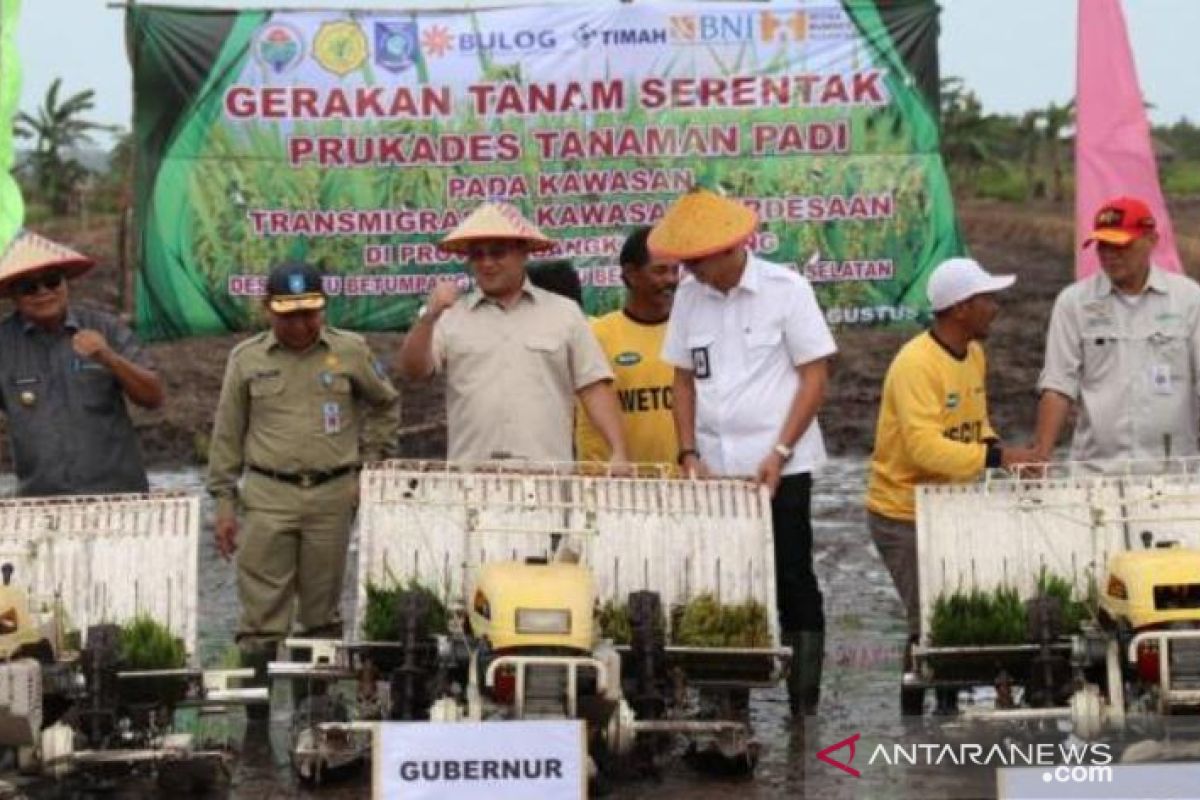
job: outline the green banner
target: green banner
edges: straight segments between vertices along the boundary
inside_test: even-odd
[[[272,263],[305,258],[324,268],[333,323],[358,330],[403,330],[436,279],[464,275],[465,265],[436,246],[444,234],[482,201],[501,198],[516,204],[558,244],[549,258],[568,259],[581,274],[588,313],[603,313],[622,302],[617,254],[631,228],[656,221],[673,198],[695,184],[721,188],[757,208],[762,222],[753,247],[767,259],[793,265],[812,281],[831,325],[876,324],[919,319],[925,312],[924,283],[931,266],[962,251],[930,101],[923,92],[937,86],[936,5],[930,0],[891,0],[880,9],[869,0],[810,0],[793,5],[702,2],[525,7],[463,12],[197,11],[130,5],[128,28],[134,70],[140,248],[136,325],[147,339],[227,332],[260,325],[263,280]]]
[[[16,28],[19,10],[19,0],[0,0],[0,251],[8,244],[21,226],[25,214],[21,193],[11,173],[14,162],[14,148],[13,143],[14,119],[19,99],[20,85],[19,61],[16,49]]]

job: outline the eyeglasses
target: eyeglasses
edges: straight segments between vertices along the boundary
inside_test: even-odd
[[[53,291],[59,288],[65,279],[62,273],[55,272],[36,277],[23,279],[15,283],[15,290],[18,295],[25,296],[31,296],[36,294],[43,288]]]
[[[498,260],[505,257],[515,249],[515,246],[510,244],[493,244],[491,245],[484,245],[472,246],[466,250],[466,255],[468,260],[475,261],[487,259]]]

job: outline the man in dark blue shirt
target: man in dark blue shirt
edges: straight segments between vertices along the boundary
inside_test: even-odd
[[[146,492],[148,484],[135,432],[126,407],[125,397],[142,407],[158,408],[164,400],[163,385],[132,332],[113,315],[92,309],[70,307],[67,280],[83,274],[94,266],[92,259],[29,232],[21,232],[0,254],[0,296],[11,297],[16,310],[0,323],[0,407],[8,417],[8,430],[20,496]]]

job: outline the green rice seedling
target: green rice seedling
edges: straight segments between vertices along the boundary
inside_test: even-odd
[[[619,604],[609,599],[597,611],[596,618],[602,637],[611,639],[614,644],[629,644],[632,640],[632,630],[628,607],[624,604]]]
[[[687,603],[678,615],[678,620],[673,632],[673,642],[678,645],[702,647],[763,647],[770,645],[770,629],[766,609],[754,600],[734,605],[721,605],[713,595],[706,593],[697,596]]]
[[[120,632],[120,656],[125,669],[137,670],[174,669],[182,668],[186,663],[186,653],[183,643],[172,634],[169,628],[148,615],[140,614],[127,624],[122,626]]]
[[[403,592],[415,592],[423,594],[428,603],[423,628],[434,633],[446,632],[448,623],[448,611],[437,593],[411,579],[406,586],[397,582],[384,586],[368,582],[366,589],[367,604],[362,627],[364,638],[368,641],[395,641],[400,631],[400,614],[399,601]]]

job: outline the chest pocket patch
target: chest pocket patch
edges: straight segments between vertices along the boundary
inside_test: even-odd
[[[106,369],[82,369],[74,373],[72,383],[82,406],[87,410],[99,412],[107,412],[114,408],[120,397],[120,391],[114,391],[114,379]]]
[[[253,376],[249,383],[249,393],[252,398],[267,398],[281,394],[284,387],[284,382],[281,376],[277,374],[268,374]]]

